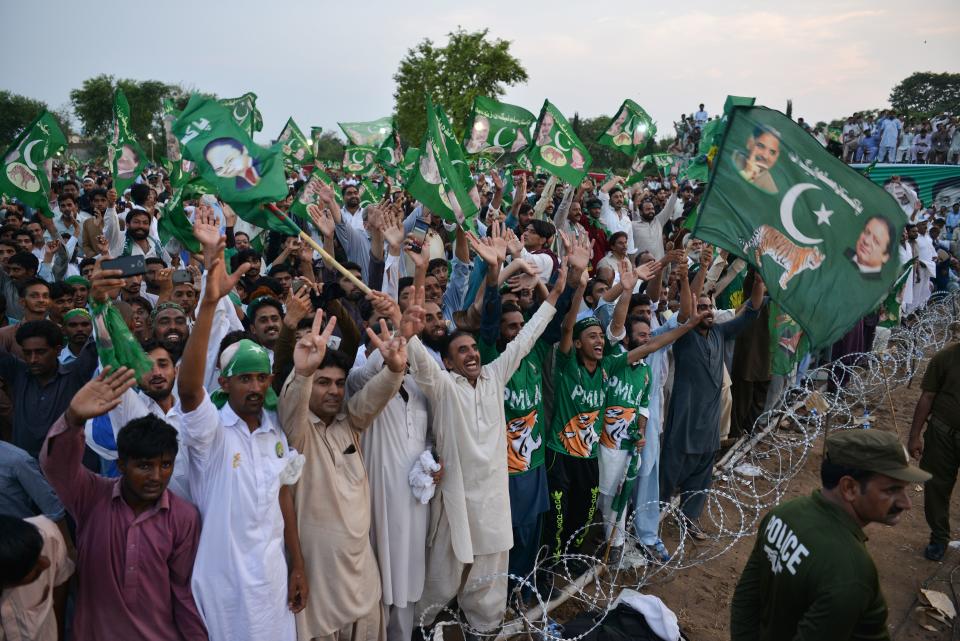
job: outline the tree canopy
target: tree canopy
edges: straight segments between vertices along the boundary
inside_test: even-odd
[[[489,29],[472,32],[459,29],[449,34],[447,46],[437,46],[431,39],[426,39],[407,51],[394,77],[396,82],[395,99],[396,125],[405,144],[419,147],[425,132],[425,96],[429,95],[435,103],[442,106],[455,129],[460,134],[476,97],[482,95],[498,98],[502,97],[507,87],[526,81],[528,76],[520,61],[510,53],[510,42],[500,39],[492,40],[488,38]]]
[[[947,112],[955,114],[960,113],[960,73],[915,72],[895,86],[891,92],[889,100],[895,110],[906,113],[910,117],[919,117],[924,118]]]
[[[50,110],[47,103],[0,89],[0,153],[7,149],[21,132],[44,110],[49,110],[58,121],[64,134],[68,136],[70,132],[68,115],[61,110]]]

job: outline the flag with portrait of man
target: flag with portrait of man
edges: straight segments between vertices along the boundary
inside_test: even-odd
[[[147,164],[147,157],[143,150],[134,137],[130,128],[130,109],[129,104],[121,88],[117,87],[114,94],[113,117],[113,127],[112,134],[108,143],[107,155],[110,160],[113,179],[113,185],[119,194],[123,193],[137,178]]]
[[[626,99],[606,130],[597,138],[597,143],[620,151],[632,157],[641,151],[648,141],[655,137],[657,129],[653,120],[642,107],[632,100]]]
[[[534,130],[534,139],[529,149],[525,152],[534,167],[538,166],[559,179],[570,184],[579,185],[583,180],[592,163],[592,158],[583,142],[578,138],[569,122],[553,104],[545,100]]]
[[[898,241],[907,220],[898,205],[885,191],[827,152],[814,138],[782,113],[762,107],[735,107],[729,117],[694,229],[695,236],[740,256],[759,271],[773,300],[804,329],[813,350],[830,344],[842,337],[860,318],[874,310],[890,290],[901,270],[898,255]]]
[[[53,217],[49,202],[50,179],[53,160],[67,145],[67,141],[54,116],[47,111],[43,111],[29,126],[24,129],[4,155],[0,175],[0,194],[17,199],[29,206],[37,208],[48,218]]]

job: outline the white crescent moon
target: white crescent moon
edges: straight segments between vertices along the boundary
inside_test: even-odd
[[[559,139],[561,135],[563,135],[562,131],[558,129],[554,137],[554,143],[560,150],[565,152],[570,150],[572,147],[565,147],[561,144]],[[569,142],[569,137],[568,140]]]
[[[37,140],[33,140],[28,143],[24,148],[23,154],[24,162],[31,170],[36,171],[38,168],[32,161],[30,157],[33,146],[41,143],[43,141]]]
[[[801,243],[810,244],[817,244],[823,242],[823,239],[811,238],[802,234],[797,228],[793,216],[793,212],[795,203],[800,194],[809,189],[820,189],[817,185],[809,183],[801,183],[790,188],[781,201],[780,210],[780,216],[782,225],[789,235],[795,240]]]
[[[501,127],[496,133],[492,142],[492,146],[498,147],[502,147],[504,146],[499,140],[500,135],[505,131],[510,131],[510,128],[506,127]]]

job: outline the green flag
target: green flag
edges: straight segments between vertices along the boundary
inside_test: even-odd
[[[417,167],[420,154],[420,149],[411,147],[406,150],[398,175],[398,177],[403,185],[409,181]]]
[[[130,115],[130,108],[127,100],[121,88],[117,87],[114,94],[113,115],[113,132],[108,147],[107,154],[111,164],[114,187],[120,195],[135,181],[147,163],[147,157],[131,132],[129,123]]]
[[[378,149],[377,162],[383,171],[392,178],[396,178],[402,170],[404,161],[404,154],[400,142],[399,135],[394,131],[386,138]]]
[[[532,164],[541,167],[561,180],[573,185],[579,185],[583,180],[592,162],[591,156],[584,145],[579,139],[566,119],[558,109],[545,99],[535,130],[535,138],[527,153]]]
[[[448,221],[456,223],[466,231],[475,231],[475,219],[479,209],[479,197],[462,149],[445,114],[439,106],[434,106],[428,96],[426,110],[427,128],[420,152],[418,164],[407,185],[407,190],[433,212]]]
[[[200,243],[193,235],[193,226],[183,209],[184,187],[176,187],[170,197],[162,207],[163,214],[158,221],[158,229],[161,242],[165,247],[171,239],[176,239],[182,246],[194,253],[199,253],[202,249]]]
[[[173,123],[172,130],[179,140],[184,157],[196,163],[199,175],[224,201],[236,207],[237,203],[270,202],[284,199],[288,193],[282,157],[278,146],[268,149],[257,146],[237,123],[231,111],[214,100],[194,94],[177,120]]]
[[[679,169],[680,158],[668,153],[656,153],[637,158],[631,165],[630,172],[625,182],[626,187],[640,181],[644,176],[643,170],[649,165],[654,165],[662,176],[670,175],[674,168]]]
[[[388,116],[374,121],[366,122],[344,123],[338,123],[345,135],[350,145],[378,148],[383,142],[394,130],[394,124],[392,116]]]
[[[153,369],[153,363],[127,325],[123,316],[110,301],[101,304],[92,300],[90,304],[93,314],[93,324],[98,356],[103,366],[110,366],[114,372],[123,366],[134,370],[137,381],[141,379]]]
[[[50,186],[50,170],[56,154],[66,147],[67,142],[54,117],[48,111],[43,111],[17,138],[3,156],[3,170],[0,174],[0,193],[19,200],[28,206],[40,209],[46,217],[52,218],[48,197]]]
[[[909,277],[913,273],[911,269],[916,263],[916,258],[911,258],[902,268],[902,272],[885,298],[878,311],[879,315],[878,325],[882,327],[891,328],[899,326],[901,314],[902,294],[905,285]]]
[[[627,99],[622,105],[607,130],[598,139],[596,143],[621,151],[631,157],[636,155],[645,145],[647,141],[655,137],[657,129],[655,124],[651,117],[634,101]]]
[[[358,191],[358,195],[360,199],[360,207],[366,207],[377,203],[381,201],[386,193],[386,185],[382,183],[374,183],[364,178],[360,183]]]
[[[271,204],[245,203],[232,204],[234,210],[238,217],[251,224],[262,229],[273,231],[290,236],[299,236],[301,230],[292,220],[285,216],[279,215],[270,210]]]
[[[325,184],[330,185],[334,191],[335,198],[338,205],[343,206],[343,197],[339,185],[325,172],[323,168],[318,165],[312,171],[310,176],[296,195],[289,211],[307,221],[311,220],[306,208],[312,204],[318,204],[320,188]]]
[[[783,312],[778,303],[772,302],[769,317],[769,322],[771,365],[771,371],[773,375],[787,376],[792,374],[795,366],[808,350],[806,337],[801,327],[787,314]]]
[[[315,159],[319,154],[319,143],[323,130],[323,128],[319,126],[311,126],[311,134],[312,152]]]
[[[256,106],[257,95],[252,92],[248,92],[239,97],[219,100],[219,103],[229,110],[235,122],[252,138],[255,132],[261,131],[263,127],[263,123],[262,116]]]
[[[343,172],[361,176],[366,176],[372,173],[376,170],[376,164],[379,151],[378,147],[364,146],[349,146],[345,148],[342,164]]]
[[[536,119],[532,113],[520,107],[500,102],[485,96],[477,96],[474,101],[473,108],[467,123],[463,145],[466,152],[470,154],[484,153],[494,158],[510,155],[514,156],[528,147],[531,137],[530,130]]]
[[[900,273],[897,244],[906,221],[903,212],[889,194],[834,157],[799,126],[779,112],[760,107],[734,107],[714,163],[711,180],[701,203],[693,233],[699,238],[729,250],[759,269],[772,298],[804,329],[814,350],[839,340],[854,323],[879,305]]]
[[[312,145],[306,138],[293,119],[289,118],[284,128],[278,138],[284,158],[285,164],[290,167],[299,167],[313,162],[314,158],[312,151]]]

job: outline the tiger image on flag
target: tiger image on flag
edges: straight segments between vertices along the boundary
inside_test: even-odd
[[[761,257],[765,255],[770,256],[774,262],[785,270],[779,279],[779,287],[785,290],[790,280],[802,271],[819,269],[824,260],[824,254],[816,247],[799,247],[777,229],[767,225],[760,225],[750,240],[744,247],[745,252],[755,248],[755,260],[757,265],[761,266]]]
[[[629,429],[636,419],[637,412],[635,408],[616,406],[608,406],[605,411],[603,429],[601,433],[599,441],[601,445],[611,449],[620,449],[623,441],[629,439]]]
[[[591,455],[594,446],[599,440],[594,427],[600,411],[594,411],[583,413],[579,413],[564,425],[558,437],[565,450],[570,455],[583,458]]]
[[[508,472],[512,474],[529,471],[533,453],[541,447],[542,437],[533,437],[533,430],[536,424],[538,414],[535,408],[529,414],[511,419],[507,423],[507,450]]]

